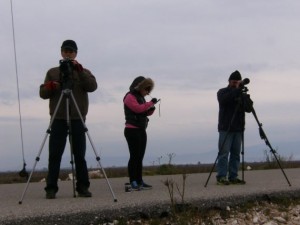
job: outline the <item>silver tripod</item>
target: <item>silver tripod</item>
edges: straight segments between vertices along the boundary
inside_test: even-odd
[[[91,145],[96,157],[98,164],[101,169],[104,176],[106,180],[111,193],[115,203],[117,200],[111,186],[104,169],[103,168],[100,161],[100,158],[97,153],[95,149],[95,147],[89,133],[86,125],[81,114],[71,89],[63,89],[57,105],[51,118],[51,120],[41,145],[32,170],[30,174],[23,192],[21,198],[19,202],[21,205],[29,185],[31,178],[36,167],[37,163],[40,159],[40,156],[48,136],[50,134],[51,128],[59,107],[61,103],[64,96],[66,97],[66,103],[67,123],[69,127],[69,134],[71,133],[71,130],[69,113],[70,97],[74,104],[76,108],[78,114],[83,125]],[[70,142],[71,158],[72,171],[73,181],[73,191],[74,197],[76,197],[75,188],[74,170],[73,161],[74,155],[73,157],[72,140],[69,135]]]

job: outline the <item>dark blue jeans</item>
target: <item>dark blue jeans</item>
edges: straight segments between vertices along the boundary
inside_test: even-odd
[[[90,186],[90,182],[89,182],[87,166],[85,158],[86,148],[86,143],[85,130],[81,120],[71,120],[71,124],[70,129],[71,131],[69,135],[69,128],[66,120],[61,120],[55,119],[52,124],[51,129],[49,141],[49,155],[48,168],[47,185],[45,190],[53,190],[56,192],[58,191],[58,187],[57,183],[59,175],[61,161],[64,151],[66,144],[67,136],[72,137],[71,140],[69,137],[70,144],[72,144],[75,166],[77,183],[76,181],[76,190],[79,191]]]
[[[125,128],[124,133],[126,139],[128,144],[130,156],[128,164],[128,173],[130,181],[130,182],[135,181],[139,183],[143,182],[142,181],[143,160],[145,153],[147,142],[147,134],[145,130],[146,129],[134,128]]]
[[[228,175],[228,179],[231,180],[235,179],[238,175],[238,171],[240,163],[240,157],[242,138],[242,132],[228,132],[224,131],[220,131],[219,134],[219,150],[217,166],[217,179],[221,178],[222,177],[227,177],[227,173]],[[229,163],[228,160],[228,156],[229,158]],[[227,138],[226,136],[227,133]],[[225,144],[224,142],[225,139]]]

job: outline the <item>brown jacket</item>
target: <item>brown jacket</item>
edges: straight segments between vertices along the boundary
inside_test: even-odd
[[[66,119],[66,97],[70,95],[65,93],[69,92],[65,90],[62,93],[62,82],[61,84],[62,79],[59,67],[55,67],[50,69],[47,73],[44,82],[40,87],[39,95],[43,99],[50,99],[49,102],[50,113],[51,117],[52,117],[61,96],[63,97],[56,114],[55,119]],[[85,69],[80,73],[74,70],[72,74],[68,77],[73,82],[72,88],[69,89],[73,95],[77,104],[83,119],[85,119],[88,112],[89,101],[88,98],[88,92],[94,92],[97,88],[97,83],[95,78],[89,70]],[[69,112],[70,116],[70,119],[80,119],[80,117],[75,106],[71,96],[70,96],[69,100],[70,104],[70,108]],[[61,83],[55,90],[50,90],[46,88],[44,84],[48,81],[56,81]]]

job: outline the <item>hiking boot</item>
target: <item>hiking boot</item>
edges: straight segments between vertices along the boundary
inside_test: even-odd
[[[130,183],[131,187],[131,191],[139,191],[140,190],[140,186],[138,185],[136,181],[133,181]]]
[[[78,192],[78,197],[92,197],[92,193],[86,188],[76,191]]]
[[[240,178],[233,178],[235,179],[230,179],[229,182],[231,184],[243,185],[247,183],[243,180],[238,179]]]
[[[218,178],[217,181],[217,185],[228,185],[231,183],[224,177],[220,177],[222,178]]]
[[[152,189],[152,185],[147,184],[142,181],[141,185],[140,183],[140,188],[146,190]]]
[[[56,197],[56,192],[53,190],[47,190],[46,193],[46,199],[55,199]]]

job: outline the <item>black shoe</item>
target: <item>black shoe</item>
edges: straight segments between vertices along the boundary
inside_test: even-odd
[[[147,190],[152,189],[152,186],[143,182],[140,184],[140,188],[143,190]]]
[[[46,199],[55,199],[56,197],[56,192],[53,190],[49,190],[47,191],[46,192]]]
[[[222,177],[217,179],[217,184],[220,185],[228,185],[231,183],[225,178],[227,177]]]
[[[79,191],[77,191],[78,193],[78,197],[92,197],[92,193],[86,188],[87,189],[83,189]]]
[[[243,185],[247,183],[243,180],[238,179],[240,178],[234,178],[236,179],[231,179],[229,180],[230,184],[241,185]]]

